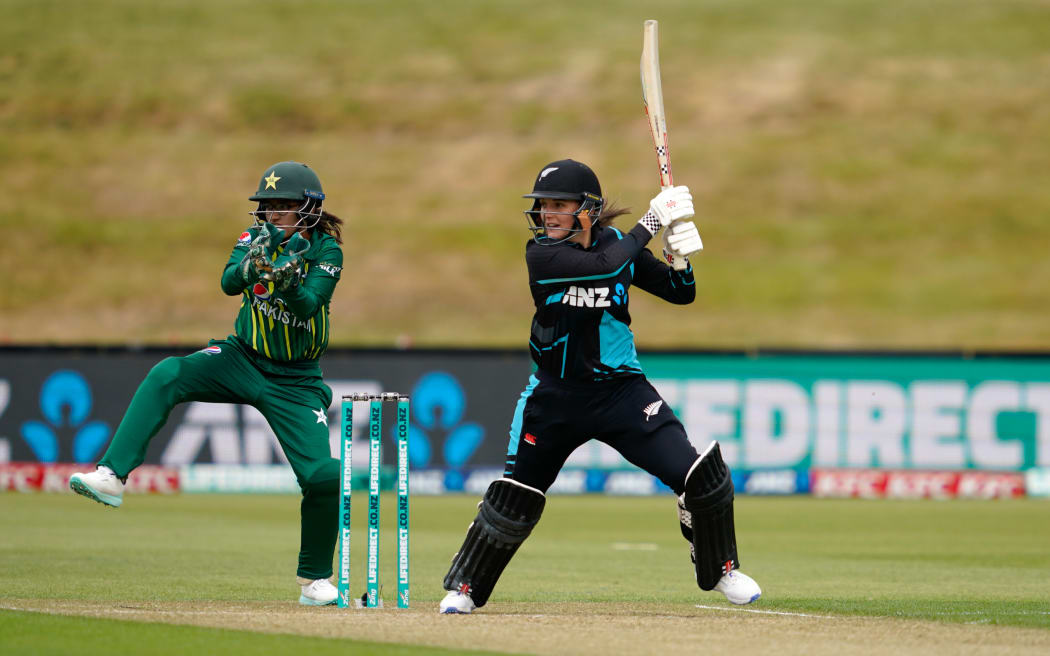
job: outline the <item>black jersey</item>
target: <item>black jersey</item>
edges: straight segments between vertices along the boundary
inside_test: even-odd
[[[593,381],[641,374],[630,323],[628,288],[632,285],[675,304],[689,304],[696,298],[692,267],[679,272],[658,260],[645,246],[652,237],[645,227],[638,225],[625,234],[612,226],[593,230],[591,247],[585,249],[569,240],[549,247],[530,240],[525,248],[530,286],[536,308],[531,330],[530,351],[541,375],[576,381]]]

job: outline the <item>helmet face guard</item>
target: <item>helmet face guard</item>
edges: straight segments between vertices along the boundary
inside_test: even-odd
[[[561,195],[547,195],[539,196],[532,194],[525,196],[535,198],[532,208],[524,211],[528,221],[528,228],[533,234],[534,240],[539,244],[549,246],[558,244],[570,239],[575,235],[590,229],[590,227],[584,228],[579,218],[582,213],[596,218],[601,212],[604,205],[604,199],[588,193],[583,194]],[[540,208],[540,198],[547,198],[567,200],[580,200],[580,206],[572,214],[574,220],[572,228],[556,228],[560,230],[567,230],[566,236],[559,239],[553,239],[547,234],[548,228],[545,224],[543,218],[544,213]]]
[[[571,159],[553,161],[541,170],[534,184],[533,191],[522,197],[534,199],[531,209],[524,211],[535,241],[540,244],[549,246],[559,244],[588,229],[582,226],[580,215],[585,214],[597,219],[605,206],[597,176],[587,165]],[[565,238],[553,239],[548,234],[548,229],[544,222],[539,202],[542,198],[579,201],[580,205],[572,214],[574,219],[572,228],[568,229]]]
[[[299,207],[293,210],[276,210],[267,206],[273,201],[261,200],[257,209],[248,213],[253,216],[255,225],[260,225],[269,221],[270,213],[282,213],[288,211],[294,211],[297,216],[297,222],[285,229],[290,230],[289,235],[303,229],[312,229],[320,222],[322,215],[320,199],[306,198]]]
[[[272,202],[282,200],[300,202],[299,207],[291,211],[296,211],[297,221],[291,228],[289,235],[303,229],[312,229],[320,222],[322,215],[321,205],[325,197],[318,177],[314,171],[304,164],[287,160],[273,165],[267,169],[260,180],[257,192],[248,198],[259,203],[258,209],[250,212],[257,225],[267,221],[271,212],[276,212],[270,206]]]

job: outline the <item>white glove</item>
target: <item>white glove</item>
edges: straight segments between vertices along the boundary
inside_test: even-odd
[[[692,196],[687,186],[679,185],[665,190],[652,199],[650,205],[650,210],[660,221],[661,225],[665,227],[676,221],[690,218],[694,216]]]
[[[703,250],[703,243],[695,223],[691,221],[681,221],[673,224],[669,229],[665,231],[664,242],[667,249],[676,255],[686,257]]]
[[[688,256],[702,251],[703,245],[698,230],[692,221],[683,221],[672,224],[663,234],[664,256],[669,265],[676,270],[684,270],[689,267]]]
[[[643,225],[654,235],[663,227],[670,225],[674,221],[691,218],[694,214],[692,196],[687,186],[682,185],[669,188],[662,191],[650,201],[650,210],[638,221]]]

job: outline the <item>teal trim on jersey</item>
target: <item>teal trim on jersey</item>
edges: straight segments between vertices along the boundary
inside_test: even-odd
[[[629,264],[634,264],[630,261],[626,262],[614,272],[607,274],[603,274],[573,278],[563,278],[543,280],[536,281],[539,284],[552,284],[576,281],[595,280],[617,276]]]
[[[546,299],[545,304],[550,304],[560,302],[564,296],[565,292],[566,291],[562,291],[551,295]]]
[[[567,357],[567,344],[569,335],[565,334],[560,338],[547,347],[538,347],[530,338],[529,343],[532,348],[539,352],[546,350],[551,350],[560,344],[564,344],[563,349],[563,358],[560,376],[561,378],[565,378],[565,369]]]
[[[619,241],[623,239],[623,233],[615,227],[609,226],[609,229],[613,231],[616,235]],[[630,260],[630,274],[633,281],[635,269],[635,264],[634,260]]]
[[[532,394],[539,381],[535,375],[531,375],[529,381],[518,402],[515,409],[509,434],[508,456],[516,456],[518,449],[519,441],[523,423],[523,413],[528,399]]]
[[[613,370],[631,370],[641,372],[641,366],[638,360],[632,332],[628,326],[615,318],[606,311],[603,315],[599,326],[600,362]]]

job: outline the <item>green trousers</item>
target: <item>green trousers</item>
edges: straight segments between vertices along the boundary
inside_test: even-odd
[[[301,543],[297,575],[309,579],[326,578],[332,576],[332,559],[337,537],[339,492],[339,463],[330,453],[327,413],[332,397],[331,389],[324,384],[318,368],[313,367],[300,371],[263,362],[243,344],[232,340],[211,340],[209,348],[184,357],[170,357],[157,364],[140,385],[106,452],[99,464],[107,466],[122,478],[143,462],[148,444],[164,424],[175,404],[191,401],[251,404],[260,411],[273,430],[293,470],[303,494],[301,505]]]

